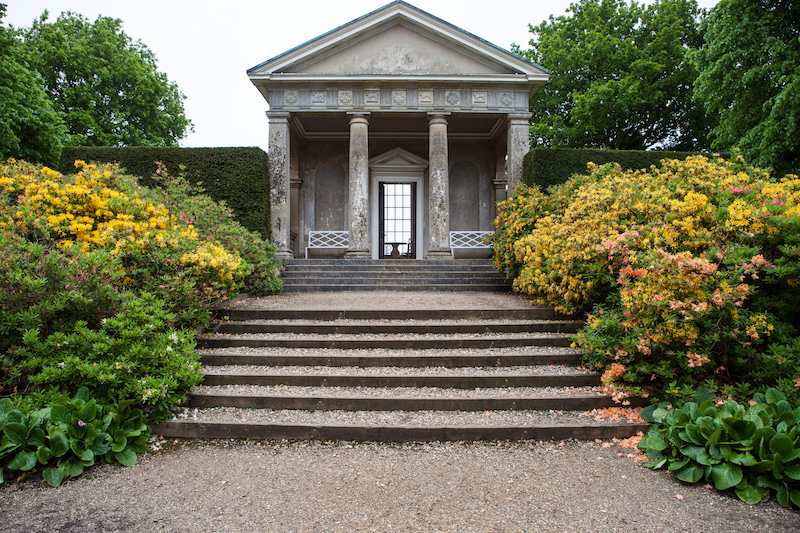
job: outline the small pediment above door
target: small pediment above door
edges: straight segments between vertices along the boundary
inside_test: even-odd
[[[397,169],[398,170],[421,170],[428,167],[428,161],[418,156],[399,147],[374,157],[369,160],[369,167],[374,169],[387,170]]]

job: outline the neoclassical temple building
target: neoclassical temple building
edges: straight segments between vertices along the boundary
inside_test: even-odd
[[[507,51],[404,2],[396,1],[249,69],[248,76],[268,102],[272,237],[281,258],[337,254],[347,257],[420,259],[452,256],[455,250],[470,250],[492,226],[497,204],[521,181],[523,157],[529,148],[529,98],[548,81],[549,72]]]

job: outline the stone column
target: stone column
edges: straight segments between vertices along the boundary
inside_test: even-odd
[[[523,182],[523,161],[524,157],[530,149],[529,120],[532,115],[531,113],[520,113],[508,115],[508,141],[507,148],[508,152],[507,161],[507,176],[508,181],[507,188],[508,197],[512,196],[517,185]]]
[[[428,118],[429,122],[429,230],[428,257],[434,258],[438,257],[451,256],[449,241],[449,175],[447,113],[430,113]]]
[[[290,243],[290,133],[288,120],[290,115],[288,112],[267,112],[269,123],[269,141],[268,152],[269,156],[270,192],[271,240],[277,247],[276,258],[281,259],[288,259],[292,258]]]
[[[349,248],[345,256],[370,258],[368,244],[368,195],[369,173],[368,134],[368,113],[347,113],[351,115],[350,124],[349,175],[349,196],[348,200],[349,212]]]

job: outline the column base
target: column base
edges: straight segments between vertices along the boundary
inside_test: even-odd
[[[293,259],[294,259],[294,255],[288,250],[278,250],[275,255],[275,258],[282,261]]]
[[[452,253],[450,249],[446,250],[428,250],[427,254],[427,258],[432,259],[445,259],[452,258]]]
[[[345,258],[352,259],[371,259],[371,255],[369,250],[349,250],[345,252]]]

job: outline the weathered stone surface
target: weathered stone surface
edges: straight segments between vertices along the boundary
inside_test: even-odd
[[[369,185],[368,121],[367,114],[354,114],[350,120],[349,184],[349,202],[350,234],[348,256],[369,256],[368,240],[369,226],[368,215]]]
[[[429,141],[430,145],[429,166],[429,233],[428,256],[450,255],[449,242],[449,182],[447,120],[444,114],[429,115]]]
[[[516,186],[522,183],[523,171],[523,161],[524,157],[530,148],[529,121],[532,113],[509,114],[508,143],[508,195],[511,196]]]
[[[290,243],[290,136],[288,121],[290,113],[273,112],[268,113],[269,123],[270,190],[272,239],[277,248],[276,257],[283,259],[291,258]]]

